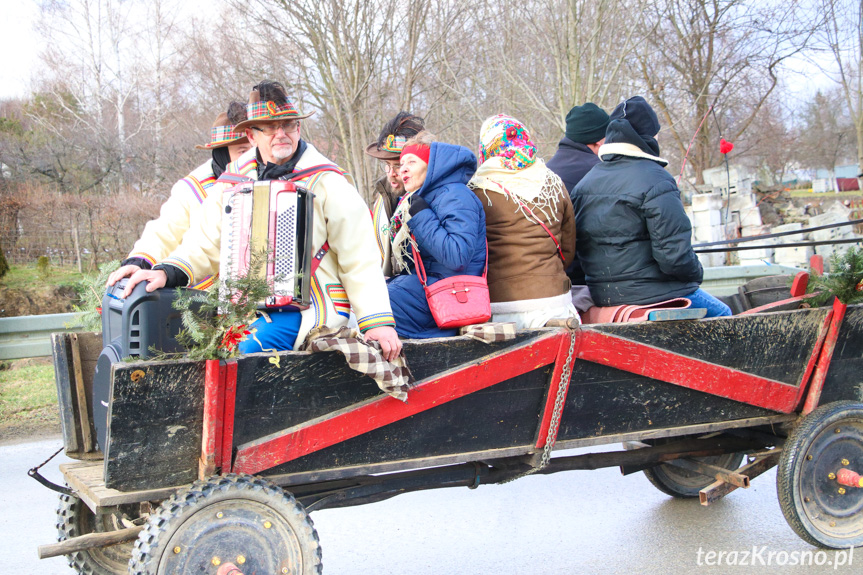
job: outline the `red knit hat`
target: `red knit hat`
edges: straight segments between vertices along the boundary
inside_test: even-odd
[[[407,154],[412,154],[420,158],[427,164],[429,163],[430,155],[430,146],[423,144],[414,144],[403,147],[400,156],[402,159]]]

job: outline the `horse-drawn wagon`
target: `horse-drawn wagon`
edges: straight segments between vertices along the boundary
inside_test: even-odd
[[[812,545],[837,548],[863,545],[863,312],[863,306],[845,306],[837,301],[832,307],[748,313],[727,318],[547,327],[483,341],[471,336],[405,342],[404,351],[415,380],[404,402],[382,392],[370,377],[358,375],[338,353],[285,352],[277,355],[253,354],[226,361],[130,361],[110,364],[110,396],[104,452],[97,451],[92,413],[92,372],[103,343],[97,334],[59,334],[53,339],[66,453],[82,461],[60,466],[68,486],[59,507],[60,543],[41,548],[43,556],[66,554],[79,573],[217,573],[229,557],[242,572],[315,574],[321,571],[321,548],[309,514],[314,510],[371,503],[414,490],[499,483],[530,474],[619,466],[625,474],[641,471],[661,490],[676,497],[698,497],[705,506],[778,465],[778,499],[793,530]],[[555,449],[622,444],[628,448],[551,458]]]

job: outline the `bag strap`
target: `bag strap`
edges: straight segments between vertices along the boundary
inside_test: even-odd
[[[427,288],[427,277],[419,252],[416,248],[416,240],[412,233],[411,235],[411,246],[415,261],[417,270],[417,274],[423,286]],[[486,238],[485,244],[486,252],[484,270],[482,275],[483,279],[487,277],[488,261],[488,243]]]
[[[289,181],[295,181],[322,172],[334,172],[344,176],[345,172],[333,164],[320,164],[322,165],[313,166],[287,175],[279,179]]]
[[[566,263],[561,247],[557,239],[547,226],[534,213],[529,207],[516,196],[501,186],[508,196],[512,197],[520,206],[528,212],[531,216],[546,232],[553,241],[557,249],[559,257],[561,258],[562,262]]]
[[[315,255],[312,261],[311,266],[311,275],[314,276],[323,258],[329,250],[330,246],[327,240],[318,251]]]
[[[223,172],[216,181],[219,182],[225,182],[234,184],[238,184],[250,182],[254,181],[252,178],[238,174]]]

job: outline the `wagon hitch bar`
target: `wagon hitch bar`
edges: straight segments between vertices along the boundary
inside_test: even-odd
[[[45,478],[39,473],[39,469],[41,468],[49,462],[65,448],[61,447],[52,455],[46,460],[40,464],[28,470],[27,474],[44,486],[56,492],[70,496],[74,496],[74,492],[70,489],[56,484]]]

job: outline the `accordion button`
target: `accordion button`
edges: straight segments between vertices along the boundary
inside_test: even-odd
[[[229,205],[225,207],[225,213],[231,213],[232,209],[230,205]]]

